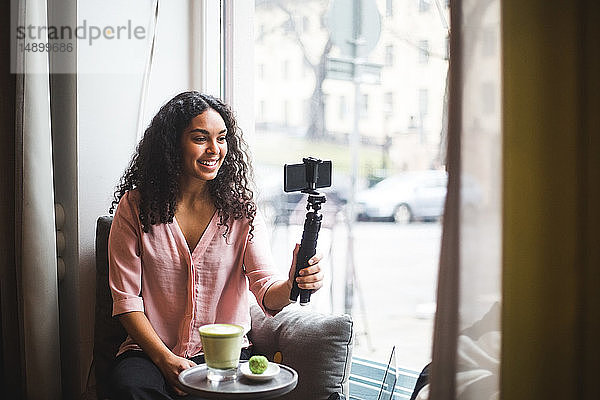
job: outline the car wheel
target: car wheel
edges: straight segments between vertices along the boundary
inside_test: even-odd
[[[395,222],[401,224],[407,224],[411,222],[412,220],[412,213],[409,206],[406,204],[401,204],[395,209],[393,217]]]

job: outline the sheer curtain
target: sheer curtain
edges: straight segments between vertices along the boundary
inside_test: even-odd
[[[500,0],[462,0],[451,3],[452,28],[451,42],[448,157],[449,185],[444,223],[438,287],[438,305],[435,323],[430,392],[427,387],[419,397],[433,399],[499,399],[501,280],[501,186],[502,182],[501,95]]]
[[[25,396],[32,399],[59,399],[61,395],[57,257],[56,247],[50,109],[49,61],[47,52],[23,52],[16,55],[18,77],[17,82],[16,177],[17,187],[16,218],[17,276],[19,281],[20,319],[24,360]],[[47,4],[45,0],[13,1],[13,12],[18,11],[19,26],[47,26]]]

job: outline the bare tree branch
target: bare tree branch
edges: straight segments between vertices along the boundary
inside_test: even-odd
[[[294,13],[288,6],[289,1],[281,0],[271,0],[270,3],[274,5],[282,11],[287,17],[286,22],[290,28],[288,32],[293,38],[301,53],[304,63],[313,71],[315,78],[315,85],[310,100],[309,121],[307,129],[307,137],[314,138],[322,138],[326,136],[324,95],[322,86],[326,76],[326,69],[328,57],[332,47],[332,42],[327,31],[327,40],[323,48],[320,53],[319,59],[315,62],[311,61],[310,54],[302,37],[302,33],[299,28],[294,17]],[[324,6],[320,16],[322,17],[327,10]],[[269,3],[269,1],[264,1],[263,4]]]
[[[304,60],[307,65],[314,69],[318,67],[312,63],[308,56],[308,52],[301,37],[301,36],[292,12],[284,5],[282,1],[277,1],[277,5],[283,12],[287,14],[288,21],[292,29],[294,39],[296,43],[300,49]]]

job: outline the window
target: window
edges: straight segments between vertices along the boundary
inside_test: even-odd
[[[418,4],[419,12],[422,13],[428,12],[430,8],[430,0],[418,0]]]
[[[386,17],[392,17],[394,14],[394,7],[393,9],[394,0],[386,0]]]
[[[394,62],[394,46],[392,45],[387,45],[385,48],[385,65],[388,66],[392,66]]]
[[[429,93],[428,89],[424,88],[420,88],[418,92],[418,94],[419,114],[423,116],[428,114],[429,98]]]
[[[265,31],[266,29],[265,24],[260,24],[256,32],[256,39],[257,41],[261,41],[265,35]]]
[[[384,185],[379,187],[382,192],[373,194],[369,191],[378,182],[406,171],[425,170],[444,163],[438,161],[447,61],[427,63],[431,44],[444,43],[447,33],[438,19],[418,15],[410,21],[410,27],[398,23],[398,17],[416,15],[418,3],[411,1],[378,1],[382,13],[391,18],[382,18],[380,38],[374,50],[364,58],[368,64],[384,64],[379,85],[361,83],[357,100],[353,81],[318,75],[326,66],[321,61],[340,56],[337,47],[325,48],[328,33],[325,24],[330,2],[324,0],[288,1],[284,12],[275,0],[263,0],[255,8],[254,25],[268,25],[264,40],[255,42],[255,66],[265,65],[264,80],[256,85],[254,108],[271,119],[269,124],[256,121],[252,151],[257,179],[261,187],[259,206],[266,217],[272,233],[273,257],[283,270],[289,268],[292,246],[301,238],[306,210],[306,196],[299,193],[283,193],[283,163],[300,163],[308,155],[333,161],[333,186],[322,191],[327,195],[318,245],[326,258],[323,265],[326,276],[325,287],[313,296],[308,307],[320,312],[349,313],[353,316],[356,335],[354,351],[355,356],[386,363],[394,343],[403,366],[420,371],[430,358],[437,270],[441,235],[440,207],[431,207],[435,216],[409,215],[397,204],[399,189]],[[353,216],[348,205],[354,177],[357,184]],[[286,29],[301,29],[287,24],[290,18],[297,22],[306,21],[302,31],[286,33]],[[423,118],[427,121],[427,142],[418,140]],[[357,159],[353,159],[353,144],[358,142]],[[415,47],[423,54],[415,56]],[[417,57],[423,57],[424,63],[419,63]],[[354,106],[358,102],[358,117]]]
[[[265,78],[265,64],[263,63],[259,63],[257,66],[257,75],[259,80],[264,80]]]
[[[346,118],[348,111],[348,107],[347,103],[346,98],[345,96],[340,96],[339,101],[339,113],[338,115],[339,119],[343,119]]]
[[[302,31],[304,32],[308,30],[309,30],[310,26],[310,19],[306,16],[305,15],[302,19]]]
[[[413,130],[417,128],[418,127],[416,121],[416,119],[414,115],[410,115],[409,118],[408,124],[408,128],[409,130]]]
[[[308,124],[306,123],[310,120],[311,106],[311,100],[309,99],[305,99],[303,102],[303,106],[304,124]]]
[[[283,123],[285,127],[289,126],[290,106],[290,102],[289,100],[285,100],[283,103]]]
[[[287,80],[288,79],[290,78],[290,74],[289,70],[290,68],[290,64],[289,60],[284,60],[283,62],[282,69],[282,73],[283,79]]]
[[[366,116],[368,114],[369,110],[369,95],[367,94],[362,94],[361,97],[360,107],[360,111],[362,116]]]
[[[383,109],[385,114],[391,114],[393,111],[394,105],[393,96],[393,92],[386,92],[384,95],[384,107]]]
[[[266,114],[266,104],[265,100],[260,100],[258,110],[259,110],[258,115],[257,122],[261,123],[262,122],[265,120]]]
[[[288,34],[292,33],[294,30],[294,22],[292,17],[291,17],[287,19],[286,19],[282,26],[283,31]]]
[[[429,59],[429,44],[428,40],[420,40],[418,44],[418,60],[420,64],[424,64],[428,63]]]

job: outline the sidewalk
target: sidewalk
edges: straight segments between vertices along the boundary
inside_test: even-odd
[[[356,331],[354,355],[387,364],[392,347],[396,345],[397,365],[419,371],[430,359],[433,325],[433,312],[438,264],[441,227],[439,223],[419,223],[402,226],[392,223],[367,223],[354,224],[356,277],[352,313]],[[344,313],[344,306],[346,265],[348,261],[347,230],[345,224],[339,223],[330,228],[322,228],[319,236],[318,249],[325,257],[321,264],[326,276],[324,287],[311,298],[311,302],[307,307],[312,310],[325,313]],[[301,239],[302,229],[300,225],[274,226],[272,238],[273,255],[283,273],[289,269],[291,262],[291,254],[294,244]]]

